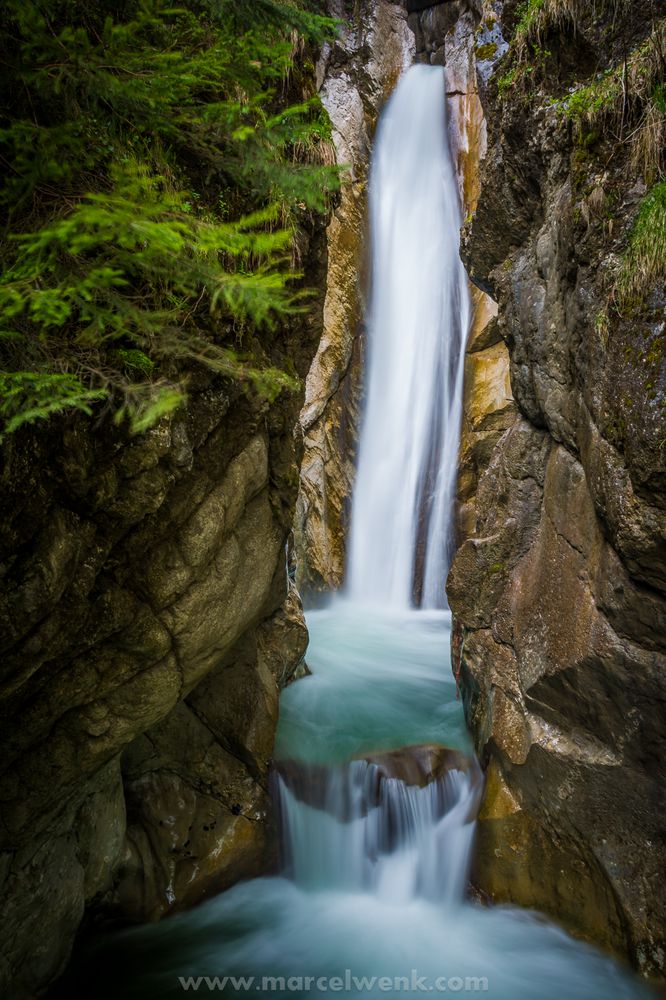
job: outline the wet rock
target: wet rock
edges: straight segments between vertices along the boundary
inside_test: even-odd
[[[465,256],[474,281],[495,295],[499,305],[497,327],[510,357],[511,392],[519,412],[488,450],[463,442],[463,538],[453,563],[447,587],[454,616],[454,668],[488,782],[479,820],[475,874],[476,884],[494,898],[543,909],[575,932],[630,958],[646,975],[665,975],[666,896],[660,870],[665,823],[663,785],[665,677],[663,624],[665,608],[663,468],[664,409],[656,406],[666,380],[663,352],[655,348],[656,292],[632,317],[615,315],[605,344],[595,319],[607,303],[606,261],[623,250],[637,208],[632,191],[637,181],[621,154],[603,180],[605,193],[617,206],[611,227],[595,220],[584,201],[599,185],[593,156],[584,161],[545,95],[554,81],[545,76],[541,94],[498,96],[492,77],[485,93],[489,151],[481,167],[481,199],[465,234]],[[484,367],[471,363],[465,427],[486,419],[481,400],[496,395],[498,380],[484,380]],[[578,59],[584,45],[607,59],[609,34],[603,20],[583,19],[571,56]],[[625,8],[617,37],[636,40],[647,28],[638,8]]]
[[[449,771],[458,770],[473,775],[477,774],[476,761],[459,751],[437,744],[426,744],[403,748],[393,751],[362,755],[361,759],[375,767],[381,780],[388,779],[398,779],[407,785],[424,787],[434,781],[441,780]]]
[[[257,634],[258,651],[281,689],[296,680],[310,674],[305,659],[309,638],[300,595],[295,586],[289,580],[287,597],[281,608],[269,619],[259,627]]]
[[[268,806],[265,785],[277,714],[278,688],[269,672],[254,673],[242,652],[236,653],[230,666],[218,668],[168,718],[135,741],[123,756],[123,772],[128,814],[126,853],[117,876],[113,893],[106,902],[106,909],[115,916],[134,921],[152,920],[190,905],[229,886],[240,877],[259,874],[270,861],[270,830],[266,821]],[[229,727],[229,715],[238,711],[238,723]]]
[[[428,51],[443,46],[450,139],[458,174],[463,213],[469,220],[476,210],[480,191],[481,164],[487,152],[486,121],[480,94],[477,52],[480,44],[491,39],[498,52],[506,49],[495,4],[487,1],[481,10],[478,5],[464,3],[449,6],[449,14],[456,14],[444,31],[435,11],[419,15],[417,38],[421,39],[420,57],[428,59]],[[464,377],[464,399],[460,449],[460,468],[458,484],[458,529],[461,539],[473,534],[476,517],[475,496],[479,479],[499,438],[514,423],[516,412],[509,376],[509,355],[496,319],[497,305],[482,289],[472,285],[470,289],[473,309],[472,325],[468,335]]]
[[[383,781],[398,781],[408,786],[423,788],[430,784],[444,781],[449,772],[458,771],[469,776],[477,793],[476,802],[478,806],[482,785],[481,772],[475,759],[453,749],[437,744],[426,744],[359,756],[346,765],[331,767],[293,760],[279,761],[274,765],[274,779],[284,784],[298,800],[318,809],[332,812],[342,821],[348,821],[357,814],[359,805],[357,796],[352,793],[348,775],[353,768],[360,768],[364,790],[361,813],[380,804]]]

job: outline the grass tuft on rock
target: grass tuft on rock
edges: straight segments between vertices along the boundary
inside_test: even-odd
[[[646,294],[654,288],[657,283],[666,280],[666,180],[662,180],[653,187],[644,198],[630,235],[628,245],[615,286],[614,298],[617,306],[621,310],[644,301]]]
[[[628,56],[625,62],[610,69],[589,84],[577,88],[559,104],[560,111],[575,124],[581,140],[591,132],[605,132],[619,145],[629,145],[631,169],[644,177],[646,183],[651,184],[664,174],[666,153],[666,95],[664,85],[664,69],[666,65],[666,22],[656,25],[644,43]]]
[[[546,34],[555,28],[567,26],[575,30],[577,9],[577,0],[526,0],[518,9],[519,18],[516,28],[514,43],[516,54],[519,62],[525,61],[529,56],[533,47],[540,48]]]

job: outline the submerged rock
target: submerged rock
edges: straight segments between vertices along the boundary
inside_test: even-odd
[[[380,779],[397,779],[411,786],[424,787],[434,781],[440,780],[450,771],[456,770],[470,775],[475,781],[480,780],[480,773],[476,760],[460,751],[437,744],[425,744],[412,746],[390,751],[368,754],[358,758],[376,767]]]
[[[380,803],[382,782],[398,781],[406,786],[422,788],[444,780],[450,772],[456,771],[466,775],[480,795],[483,777],[475,759],[459,751],[437,744],[425,744],[357,756],[347,764],[330,767],[296,760],[279,761],[274,766],[274,779],[278,779],[300,801],[318,809],[332,810],[339,819],[347,821],[351,818],[353,807],[349,793],[341,793],[351,769],[360,767],[364,777],[364,808],[373,808]]]

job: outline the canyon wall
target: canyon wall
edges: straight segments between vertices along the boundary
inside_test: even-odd
[[[406,0],[407,23],[414,37],[413,60],[445,65],[449,120],[466,218],[464,256],[473,281],[475,316],[467,347],[459,490],[459,549],[447,588],[454,616],[453,655],[466,713],[488,775],[474,879],[491,898],[542,908],[573,931],[625,955],[647,975],[663,976],[664,896],[658,876],[664,829],[660,726],[664,703],[663,507],[664,423],[663,301],[658,287],[647,289],[643,304],[620,315],[612,309],[609,273],[617,269],[647,186],[623,145],[576,126],[557,107],[569,92],[592,82],[644,44],[658,10],[656,4],[546,4],[552,21],[515,71],[516,32],[524,11],[518,3]],[[309,451],[307,406],[302,413],[307,444],[297,523],[297,548],[304,588],[332,589],[342,578],[360,394],[362,285],[355,279],[362,249],[364,198],[358,200],[352,241],[330,229],[328,246],[346,245],[346,295],[338,292],[342,275],[329,272],[328,301],[346,305],[343,340],[331,325],[332,393],[316,415],[327,442]],[[357,164],[353,135],[362,134],[362,177],[366,179],[369,128],[344,133],[349,114],[337,137],[340,159]],[[372,23],[376,6],[360,10],[359,29]],[[313,387],[319,378],[317,362],[310,373]]]
[[[509,349],[511,406],[493,416],[495,440],[470,437],[479,412],[501,388],[470,360],[461,468],[462,537],[447,586],[455,623],[453,654],[468,722],[488,778],[480,819],[474,879],[493,899],[539,908],[563,922],[570,930],[626,956],[646,975],[664,977],[666,912],[663,882],[666,568],[664,293],[661,281],[646,277],[634,299],[620,307],[613,283],[623,266],[636,217],[652,180],[631,159],[631,132],[640,128],[638,98],[629,91],[619,120],[610,119],[599,129],[562,111],[567,95],[598,80],[605,69],[625,65],[625,86],[630,89],[632,59],[650,49],[649,32],[659,33],[656,5],[568,5],[574,12],[544,23],[529,62],[515,53],[520,10],[507,1],[501,27],[514,52],[480,86],[488,127],[488,152],[482,165],[479,205],[466,226],[464,256],[472,279],[499,303],[499,315],[483,335],[493,340],[484,353]]]
[[[284,393],[271,404],[220,378],[192,372],[187,406],[135,440],[107,422],[94,426],[83,417],[61,418],[16,433],[3,444],[0,613],[2,619],[0,897],[4,929],[0,978],[4,997],[32,997],[63,969],[83,919],[150,920],[193,903],[241,878],[262,872],[272,861],[267,778],[277,718],[279,689],[300,669],[308,639],[299,599],[287,576],[286,547],[296,498],[301,448],[294,431],[303,396]],[[271,364],[293,364],[304,380],[321,335],[322,303],[262,344]],[[299,249],[308,287],[323,288],[326,257],[323,223],[301,233]]]
[[[324,48],[317,67],[319,92],[331,119],[338,161],[348,167],[326,234],[317,226],[301,238],[306,285],[323,290],[319,309],[276,335],[267,350],[273,364],[293,360],[305,393],[263,403],[209,376],[193,378],[188,408],[135,442],[107,426],[92,433],[83,417],[53,422],[46,434],[24,430],[4,445],[0,614],[3,624],[0,898],[6,929],[0,976],[6,996],[31,997],[62,970],[83,920],[153,920],[269,867],[272,855],[266,784],[281,687],[302,669],[307,636],[297,591],[288,580],[285,546],[293,525],[290,557],[299,587],[311,597],[342,583],[362,379],[365,215],[370,145],[380,111],[400,72],[415,59],[445,65],[450,123],[466,219],[464,255],[475,287],[475,321],[467,349],[459,498],[460,545],[447,586],[454,617],[454,667],[486,777],[474,879],[493,898],[541,908],[583,935],[628,956],[648,975],[664,972],[663,743],[666,560],[663,289],[648,288],[641,307],[604,325],[608,263],[621,257],[646,188],[620,151],[613,160],[584,146],[553,98],[618,59],[622,45],[642,45],[654,11],[649,2],[555,26],[547,40],[546,67],[527,88],[497,86],[517,20],[515,2],[330,0],[329,11],[341,19],[340,39]]]

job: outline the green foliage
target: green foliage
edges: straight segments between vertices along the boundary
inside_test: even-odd
[[[572,0],[524,0],[517,9],[517,21],[513,41],[506,59],[507,69],[498,80],[498,93],[503,98],[511,91],[526,90],[525,86],[537,69],[542,68],[552,53],[541,45],[542,37],[553,25],[565,22],[569,15],[569,10]]]
[[[95,0],[4,0],[4,34],[0,46],[0,157],[4,166],[0,202],[6,236],[1,252],[0,313],[1,414],[6,418],[6,433],[26,422],[72,407],[88,413],[95,402],[105,397],[118,420],[128,419],[137,433],[183,402],[188,370],[200,365],[242,381],[268,397],[295,386],[294,378],[267,365],[255,333],[274,328],[308,307],[292,263],[295,229],[326,208],[338,181],[330,150],[330,124],[318,98],[295,92],[291,75],[298,49],[329,36],[333,23],[299,4],[274,0],[187,0],[174,7],[161,0]]]
[[[666,85],[663,83],[657,83],[655,86],[650,96],[650,98],[657,111],[662,114],[666,114]]]
[[[104,397],[107,393],[98,389],[86,389],[76,377],[68,374],[25,372],[10,373],[0,372],[0,414],[5,420],[4,433],[11,433],[23,424],[50,416],[51,414],[73,408],[91,414],[93,404]]]
[[[505,72],[502,76],[498,78],[498,91],[501,96],[505,95],[514,85],[519,75],[519,68],[517,65],[513,65],[510,69]]]
[[[554,29],[566,29],[569,34],[574,34],[578,31],[582,19],[592,12],[596,14],[606,12],[610,14],[614,21],[620,11],[628,5],[629,0],[564,0],[523,0],[517,11],[518,20],[515,31],[514,46],[518,53],[519,58],[526,58],[530,53],[530,48],[538,47],[546,34]]]
[[[505,96],[511,91],[521,86],[530,76],[534,71],[534,66],[524,63],[514,63],[502,76],[498,78],[498,92],[501,97]]]
[[[185,393],[175,386],[154,384],[144,385],[139,383],[128,386],[123,403],[116,411],[114,416],[117,423],[128,419],[133,433],[141,433],[147,430],[162,418],[174,412],[186,398]]]
[[[538,61],[551,54],[542,48],[542,41],[546,34],[554,28],[569,27],[575,30],[577,13],[577,0],[524,0],[517,10],[518,20],[515,31],[513,46],[518,62],[524,62],[529,59]]]
[[[586,119],[592,121],[609,109],[613,107],[622,92],[622,76],[621,67],[607,71],[591,83],[580,87],[567,96],[560,106],[563,113],[572,120]]]
[[[643,200],[631,233],[615,288],[615,301],[620,309],[640,304],[657,283],[666,280],[666,180],[662,180],[651,189]]]
[[[153,373],[155,366],[154,362],[142,351],[137,349],[120,348],[117,352],[117,359],[124,364],[125,368],[132,372],[139,372],[145,376],[149,376]]]
[[[537,29],[546,9],[546,0],[524,0],[518,10],[518,15],[519,19],[516,28],[516,37],[529,37]]]

